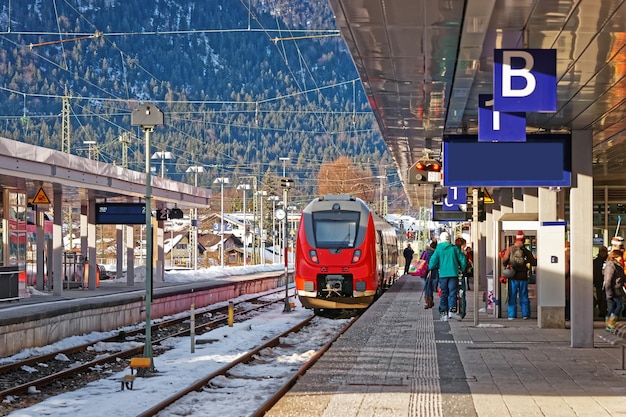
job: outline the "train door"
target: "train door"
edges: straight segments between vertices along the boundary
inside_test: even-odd
[[[377,263],[376,267],[377,269],[377,288],[376,292],[378,297],[382,292],[385,276],[385,269],[384,265],[386,264],[387,260],[385,256],[385,244],[383,235],[381,230],[376,230],[376,247],[377,255],[376,253]]]

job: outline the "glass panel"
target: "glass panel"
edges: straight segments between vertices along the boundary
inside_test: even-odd
[[[313,214],[313,222],[316,248],[347,248],[354,247],[358,229],[359,219],[359,212],[317,212]]]
[[[9,197],[10,206],[9,209],[9,266],[19,265],[21,270],[25,268],[26,258],[27,236],[27,218],[26,195],[23,193],[10,192]]]

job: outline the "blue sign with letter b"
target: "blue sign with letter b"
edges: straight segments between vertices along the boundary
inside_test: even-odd
[[[556,112],[556,49],[495,49],[494,54],[494,102],[493,109],[500,112]]]

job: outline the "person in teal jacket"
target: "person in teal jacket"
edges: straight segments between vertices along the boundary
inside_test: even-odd
[[[449,319],[461,320],[461,317],[456,310],[458,291],[458,279],[460,271],[466,270],[466,256],[460,251],[458,247],[450,242],[450,235],[446,232],[442,232],[439,237],[439,242],[434,252],[429,261],[429,270],[438,269],[439,273],[439,287],[441,291],[439,306],[440,315],[443,322]]]

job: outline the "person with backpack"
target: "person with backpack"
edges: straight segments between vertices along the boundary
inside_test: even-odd
[[[466,260],[465,256],[458,247],[450,242],[450,235],[446,232],[442,232],[439,237],[439,241],[434,252],[429,261],[429,270],[439,269],[439,283],[441,291],[439,309],[441,321],[448,321],[449,318],[456,320],[461,320],[462,318],[457,312],[458,281],[459,271],[465,270],[466,266]]]
[[[623,255],[621,250],[612,250],[609,254],[604,267],[604,286],[608,309],[606,321],[606,330],[612,333],[615,329],[615,325],[620,316],[621,312],[623,308],[624,286],[625,277],[622,265],[623,261]]]
[[[528,295],[528,281],[529,265],[535,266],[537,262],[531,251],[524,246],[525,235],[521,230],[517,232],[514,244],[508,247],[502,257],[504,266],[509,267],[514,271],[513,277],[508,279],[509,286],[508,295],[508,319],[511,320],[517,318],[517,312],[518,296],[521,306],[522,319],[529,319],[531,315],[530,308],[530,301]]]

